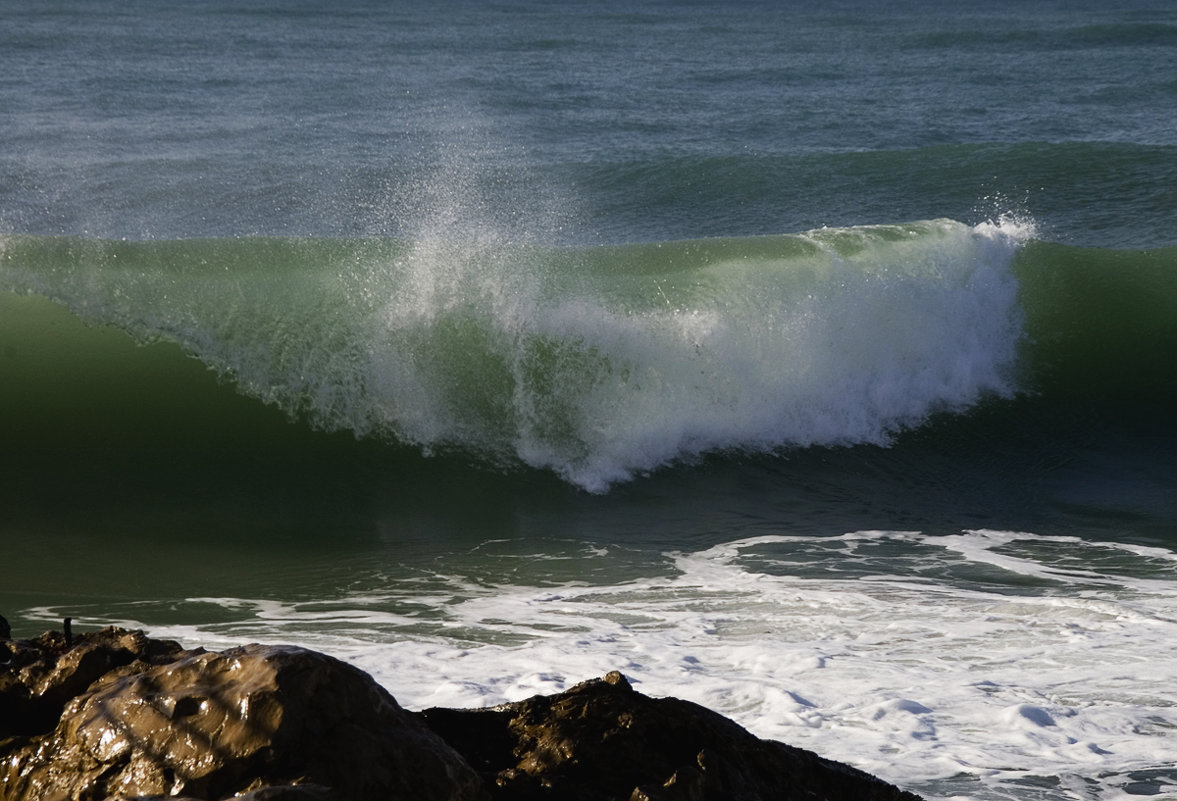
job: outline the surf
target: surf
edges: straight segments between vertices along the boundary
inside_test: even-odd
[[[937,412],[965,410],[987,396],[1007,397],[1016,391],[1014,368],[1023,324],[1012,260],[1025,235],[1010,225],[979,226],[936,220],[906,224],[817,230],[794,235],[667,242],[590,248],[550,248],[486,242],[253,238],[125,242],[74,238],[6,237],[3,246],[3,288],[50,298],[89,322],[118,327],[140,343],[172,341],[243,393],[321,429],[410,445],[426,452],[461,451],[550,471],[594,493],[673,462],[725,450],[765,453],[784,448],[886,442]]]

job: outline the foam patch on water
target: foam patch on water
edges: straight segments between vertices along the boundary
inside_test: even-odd
[[[1177,792],[1172,757],[1177,720],[1177,662],[1163,658],[1177,636],[1177,556],[1165,549],[980,530],[941,538],[902,532],[861,532],[833,538],[763,536],[667,556],[669,569],[619,584],[543,581],[545,554],[514,555],[539,584],[504,584],[473,573],[418,573],[346,598],[298,603],[213,598],[188,600],[186,615],[223,623],[152,626],[152,633],[214,648],[253,640],[300,643],[335,654],[370,672],[408,708],[484,706],[559,690],[617,668],[646,693],[687,698],[730,716],[760,736],[778,739],[860,767],[932,798],[1105,799],[1131,792]],[[585,564],[609,557],[608,550],[577,554]],[[58,618],[57,610],[41,610],[46,621]]]

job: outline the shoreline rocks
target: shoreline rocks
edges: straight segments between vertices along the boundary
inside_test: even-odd
[[[494,799],[584,801],[694,801],[698,799],[761,801],[804,799],[855,799],[859,801],[912,801],[917,798],[856,769],[782,743],[757,738],[732,721],[697,704],[673,698],[652,698],[637,692],[619,672],[611,672],[603,678],[584,682],[564,692],[481,710],[428,709],[421,713],[427,723],[454,747],[485,777]]]
[[[68,646],[62,633],[50,632],[31,640],[0,640],[0,801],[176,798],[205,801],[239,798],[249,801],[539,801],[784,801],[810,799],[873,801],[918,801],[917,797],[857,770],[782,743],[758,739],[733,722],[703,707],[673,698],[653,699],[635,691],[619,672],[583,683],[565,692],[485,709],[406,711],[367,674],[337,659],[300,647],[250,645],[214,653],[148,637],[142,632],[112,628],[74,636]]]

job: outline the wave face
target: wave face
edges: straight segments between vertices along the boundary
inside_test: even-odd
[[[169,339],[234,383],[239,390],[320,428],[413,445],[427,452],[458,450],[491,462],[546,468],[594,493],[668,463],[716,451],[771,452],[783,448],[885,443],[935,413],[965,410],[987,397],[1009,397],[1016,391],[1015,366],[1025,331],[1013,261],[1026,232],[1012,223],[971,227],[945,219],[908,224],[818,230],[796,235],[584,248],[531,247],[489,242],[253,238],[133,242],[12,236],[3,241],[3,288],[58,300],[88,321],[120,327],[141,342]]]

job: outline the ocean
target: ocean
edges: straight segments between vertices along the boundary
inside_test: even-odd
[[[931,799],[1046,801],[1177,797],[1177,50],[1177,5],[1163,0],[1002,0],[965,7],[945,0],[672,2],[204,0],[0,2],[0,610],[25,637],[73,618],[76,630],[118,624],[212,648],[252,641],[296,643],[334,654],[372,673],[407,708],[483,706],[556,691],[618,669],[642,692],[695,700],[766,736],[854,765]]]

